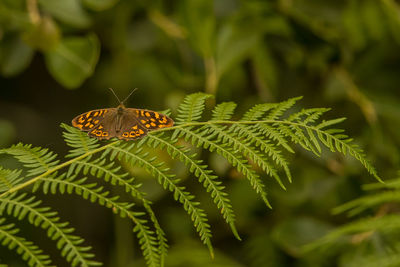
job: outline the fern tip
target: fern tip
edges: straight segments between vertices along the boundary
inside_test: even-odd
[[[375,173],[373,175],[380,183],[385,184],[387,184],[379,177],[381,176],[377,176],[379,175]]]
[[[272,209],[272,207],[267,198],[264,196],[263,199],[264,202],[268,208]]]
[[[234,234],[235,238],[239,240],[239,241],[243,241],[242,240],[237,231],[236,227],[232,221],[230,224],[229,222],[229,225],[233,234]]]
[[[209,240],[208,240],[206,244],[209,250],[210,255],[213,260],[215,257],[214,250]]]

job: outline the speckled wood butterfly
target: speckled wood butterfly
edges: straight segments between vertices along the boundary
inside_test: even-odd
[[[147,135],[148,131],[173,126],[174,123],[172,119],[165,115],[154,111],[142,109],[126,108],[123,104],[136,89],[131,92],[125,100],[121,102],[118,97],[111,88],[109,88],[116,97],[120,103],[118,107],[92,110],[77,116],[72,121],[72,125],[80,130],[88,132],[88,136],[100,139],[109,139],[114,137],[125,140],[132,140],[141,138]]]

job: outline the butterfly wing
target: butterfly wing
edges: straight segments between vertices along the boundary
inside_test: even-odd
[[[129,108],[127,110],[131,113],[135,115],[136,115],[138,121],[143,127],[144,128],[148,130],[153,130],[167,127],[171,127],[174,125],[174,121],[166,115],[153,111],[143,109],[139,109]]]
[[[116,128],[117,116],[118,118],[117,112],[115,112],[111,111],[110,113],[106,114],[102,120],[97,123],[94,128],[91,129],[88,133],[89,136],[92,137],[102,140],[103,139],[109,139],[114,137],[118,137],[118,133],[116,132]]]
[[[147,136],[148,131],[173,126],[174,123],[172,119],[165,115],[157,112],[143,109],[126,108],[122,106],[123,107],[93,110],[79,115],[72,120],[72,125],[77,128],[83,131],[87,131],[89,136],[99,139],[109,139],[115,137],[125,140],[132,140]]]
[[[75,117],[72,121],[72,125],[77,128],[83,131],[91,131],[97,127],[98,127],[101,122],[106,118],[108,117],[112,117],[116,113],[116,109],[114,108],[110,108],[106,109],[99,109],[86,112]]]
[[[116,125],[116,135],[119,139],[128,140],[132,140],[136,139],[141,138],[147,135],[148,131],[143,125],[141,125],[136,114],[137,113],[132,110],[134,109],[125,109],[121,117],[120,123]]]

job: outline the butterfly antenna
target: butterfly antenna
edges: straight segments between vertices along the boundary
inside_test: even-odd
[[[110,91],[111,89],[111,91],[117,99],[118,100],[120,104],[124,102],[121,102],[119,98],[116,94],[112,88],[109,88]]]
[[[121,103],[124,103],[137,89],[138,91],[138,88],[134,88],[131,92]]]

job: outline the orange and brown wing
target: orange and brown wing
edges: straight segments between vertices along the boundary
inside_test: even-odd
[[[87,112],[79,115],[75,117],[72,121],[72,125],[77,128],[83,131],[90,131],[94,129],[104,118],[108,113],[109,116],[109,113],[116,112],[112,109],[98,109],[96,110],[89,111]]]
[[[167,127],[171,127],[174,125],[174,121],[172,119],[165,115],[157,112],[143,109],[135,109],[131,108],[130,107],[129,112],[133,112],[137,117],[138,122],[146,129],[149,130],[153,130]]]
[[[103,123],[101,122],[88,132],[88,136],[96,138],[101,140],[102,139],[107,139],[107,140],[113,137],[115,137],[114,131],[107,129],[102,125],[107,123]]]
[[[127,140],[132,140],[141,138],[147,135],[148,131],[146,128],[141,125],[137,123],[136,124],[132,124],[123,129],[117,137],[120,139]]]

